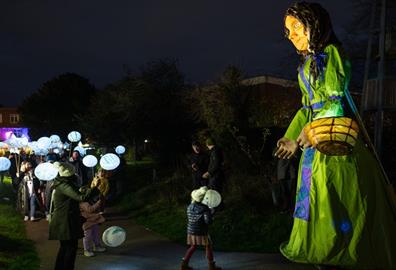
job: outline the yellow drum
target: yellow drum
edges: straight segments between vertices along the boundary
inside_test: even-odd
[[[347,155],[351,153],[358,137],[359,129],[357,122],[350,118],[344,117],[332,117],[330,118],[322,118],[314,121],[308,124],[304,127],[304,131],[313,147],[317,149],[321,152],[327,155],[337,155],[335,156]]]

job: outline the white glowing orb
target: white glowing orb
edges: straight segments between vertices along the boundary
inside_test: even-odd
[[[18,138],[19,143],[20,147],[24,147],[28,146],[29,140],[28,142],[28,138],[24,137],[20,137],[22,138]]]
[[[213,190],[208,190],[205,195],[201,203],[206,205],[210,208],[214,208],[220,205],[222,198],[221,200],[221,196],[217,191]]]
[[[52,135],[49,137],[52,143],[57,143],[61,142],[61,140],[59,136],[54,134],[55,135]]]
[[[68,136],[67,135],[69,141],[72,142],[77,142],[81,140],[81,134],[77,131],[73,131],[69,133]]]
[[[6,141],[6,142],[9,146],[13,148],[17,148],[20,147],[19,142],[19,141],[15,135],[13,134],[11,134],[9,138]]]
[[[118,226],[111,226],[104,231],[102,235],[102,239],[105,244],[106,245],[110,247],[117,247],[121,245],[126,239],[126,233],[124,229]]]
[[[45,181],[50,181],[54,179],[55,179],[58,174],[58,170],[52,163],[46,162],[45,163],[41,163],[35,168],[34,173],[36,177],[40,180]]]
[[[120,160],[118,156],[112,153],[108,153],[108,154],[103,155],[100,160],[100,166],[105,170],[113,170],[119,166],[120,162]]]
[[[96,166],[98,162],[97,158],[95,156],[91,155],[88,155],[84,157],[82,161],[83,163],[86,167],[91,167],[89,168]]]
[[[6,171],[10,168],[11,164],[10,160],[9,159],[4,157],[0,157],[0,172],[2,171]]]
[[[124,146],[120,145],[119,145],[115,148],[115,152],[120,155],[125,153],[126,150]]]
[[[42,137],[37,140],[38,148],[42,149],[45,150],[43,149],[48,149],[51,145],[51,141],[49,137]]]
[[[41,156],[45,156],[48,155],[49,152],[48,149],[41,149],[39,148],[36,152],[35,150],[35,155]]]
[[[29,147],[35,152],[39,151],[39,149],[37,141],[33,141],[29,143],[28,146]]]

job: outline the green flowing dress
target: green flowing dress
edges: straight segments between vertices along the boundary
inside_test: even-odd
[[[294,214],[294,222],[289,241],[282,244],[280,250],[283,255],[290,260],[295,262],[338,266],[348,269],[396,269],[396,219],[393,213],[382,180],[383,176],[378,163],[362,140],[358,141],[351,154],[342,156],[328,156],[312,148],[306,148],[301,158],[297,185],[296,206]],[[342,57],[337,47],[329,44],[320,55],[308,55],[299,71],[299,83],[302,93],[302,102],[303,106],[296,114],[285,134],[286,139],[296,140],[304,126],[313,120],[326,117],[351,116],[349,106],[345,99],[345,92],[348,87],[350,76],[350,62]],[[318,66],[322,65],[322,71],[315,81],[311,78],[309,66],[314,56],[317,60]]]

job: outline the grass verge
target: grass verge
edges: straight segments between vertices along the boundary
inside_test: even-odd
[[[9,178],[5,178],[5,183],[0,186],[0,269],[17,270],[38,270],[40,261],[37,253],[34,247],[34,243],[26,238],[25,229],[21,215],[15,210],[15,195],[12,190]]]

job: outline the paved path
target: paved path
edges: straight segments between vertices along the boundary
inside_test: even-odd
[[[109,226],[115,225],[123,227],[127,232],[127,239],[124,244],[116,248],[108,248],[106,252],[102,253],[97,253],[97,256],[89,258],[83,256],[82,241],[80,241],[75,270],[178,270],[180,261],[186,250],[186,246],[180,245],[170,241],[163,237],[152,232],[137,224],[131,219],[121,216],[115,216],[113,217],[108,217],[106,223],[100,227],[102,231]],[[241,270],[311,270],[316,269],[309,265],[293,264],[284,259],[281,255],[277,254],[244,253],[228,252],[215,252],[214,254],[218,265],[222,267],[226,270],[236,269]],[[28,237],[34,241],[41,260],[41,270],[52,270],[53,268],[58,248],[58,241],[48,241],[48,223],[45,219],[35,222],[26,222],[26,228]],[[200,270],[207,269],[207,266],[203,251],[197,250],[191,260],[190,265],[194,267],[194,270]]]

